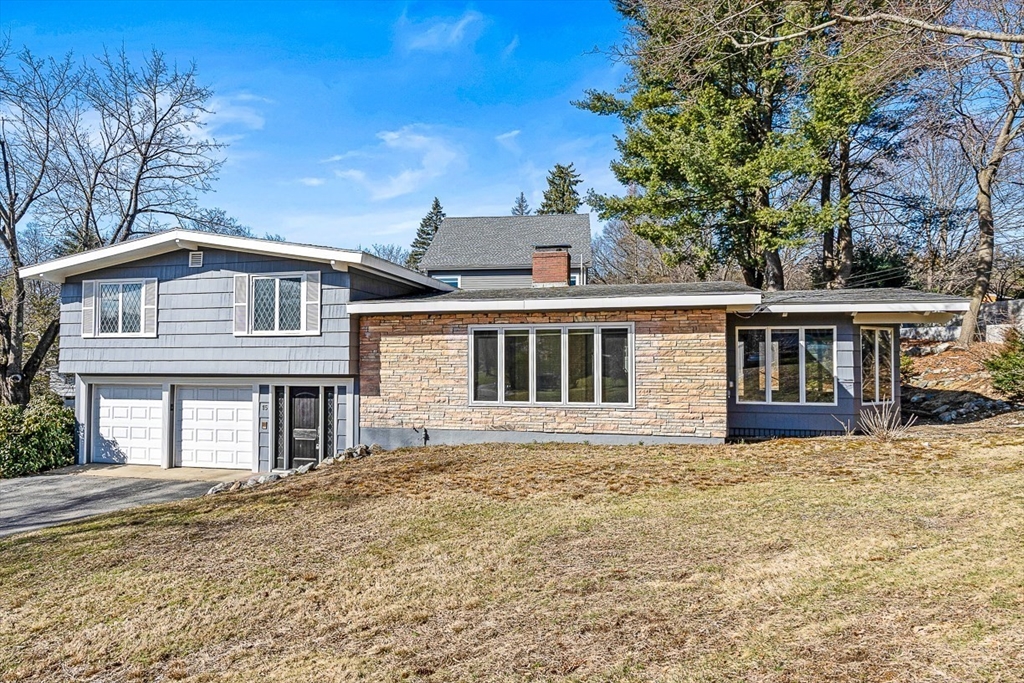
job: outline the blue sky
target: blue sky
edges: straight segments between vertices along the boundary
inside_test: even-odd
[[[617,122],[576,109],[569,103],[587,88],[612,89],[622,82],[626,69],[602,53],[621,39],[622,24],[608,0],[452,3],[324,2],[60,2],[0,0],[0,25],[16,46],[27,46],[36,54],[91,56],[123,45],[134,58],[155,47],[180,64],[196,61],[202,81],[216,92],[209,126],[217,137],[230,143],[216,189],[202,203],[223,208],[259,233],[279,233],[291,240],[348,247],[393,242],[407,245],[436,194],[449,216],[505,215],[521,190],[534,208],[539,205],[547,170],[556,163],[573,162],[583,175],[582,190],[614,191],[619,187],[607,166],[615,156],[613,135],[621,129]]]

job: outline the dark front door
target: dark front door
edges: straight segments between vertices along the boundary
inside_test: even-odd
[[[293,387],[290,391],[290,423],[291,441],[290,445],[291,467],[294,468],[319,461],[320,425],[319,415],[320,395],[320,387]]]

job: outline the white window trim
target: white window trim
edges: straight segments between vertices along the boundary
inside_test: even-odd
[[[883,326],[863,326],[859,328],[860,341],[863,342],[862,333],[866,331],[872,331],[874,340],[874,389],[873,396],[879,396],[881,385],[879,357],[879,331],[889,331],[890,339],[890,364],[896,357],[896,343],[897,337],[892,328]],[[896,383],[898,379],[898,372],[890,369],[891,382],[889,399],[877,400],[866,400],[864,395],[863,378],[863,348],[861,348],[860,360],[861,364],[861,401],[862,405],[879,406],[894,403],[896,395]]]
[[[739,326],[735,328],[735,389],[736,403],[746,405],[799,405],[831,407],[838,406],[838,340],[837,327],[833,325],[807,325],[803,326],[782,325],[778,326]],[[799,331],[799,343],[800,401],[771,401],[771,380],[773,359],[771,335],[772,331]],[[833,402],[810,402],[806,400],[806,357],[805,330],[831,330],[833,338],[832,352],[833,376]],[[740,396],[740,378],[743,367],[743,358],[739,337],[742,330],[764,330],[766,334],[765,385],[765,400],[761,401],[742,400]]]
[[[249,274],[249,296],[248,325],[249,331],[246,336],[265,336],[270,337],[293,336],[316,336],[319,332],[308,331],[306,315],[306,308],[308,280],[308,272],[304,271],[295,272],[255,273]],[[296,330],[255,330],[255,281],[261,279],[275,279],[275,327],[279,325],[280,279],[300,278],[300,328]],[[322,299],[321,301],[321,320],[322,318]]]
[[[437,280],[454,287],[461,289],[462,287],[462,275],[442,275],[440,276],[432,276]],[[455,284],[449,281],[454,279]]]
[[[94,338],[142,338],[155,336],[145,333],[146,323],[145,319],[146,301],[146,279],[128,278],[130,279],[112,279],[96,280],[94,286],[94,295],[95,301],[93,310]],[[123,292],[124,286],[129,284],[136,284],[140,285],[139,326],[139,332],[102,332],[102,289],[104,285],[118,285],[120,289],[118,297],[119,306],[118,311],[118,323],[119,331],[123,326]]]
[[[570,273],[569,278],[569,286],[579,286],[579,281],[580,277],[578,273]]]
[[[635,331],[633,322],[614,323],[587,323],[504,325],[469,325],[468,332],[469,360],[467,378],[469,406],[485,407],[506,406],[518,407],[576,409],[582,408],[619,409],[631,409],[635,407],[636,366],[635,359]],[[536,402],[536,330],[561,330],[562,362],[561,375],[563,396],[568,398],[568,332],[572,329],[587,329],[595,331],[594,341],[595,400],[591,402]],[[601,403],[602,383],[601,333],[602,329],[627,329],[629,360],[629,401],[621,403]],[[529,401],[509,401],[504,398],[505,369],[504,364],[504,335],[506,330],[529,330]],[[482,401],[474,398],[475,345],[472,337],[476,331],[498,331],[497,382],[497,401]]]

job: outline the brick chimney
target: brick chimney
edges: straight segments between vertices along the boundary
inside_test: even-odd
[[[532,260],[532,275],[533,287],[564,287],[569,286],[570,274],[570,255],[569,251],[570,245],[536,245]]]

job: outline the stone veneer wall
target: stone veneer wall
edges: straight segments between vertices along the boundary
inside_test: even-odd
[[[362,428],[403,429],[505,430],[573,434],[610,434],[723,440],[727,431],[726,314],[720,309],[567,313],[468,314],[366,315],[359,320],[360,392],[360,423]],[[635,408],[608,407],[470,406],[468,400],[468,325],[501,324],[587,323],[634,322],[635,339]]]

